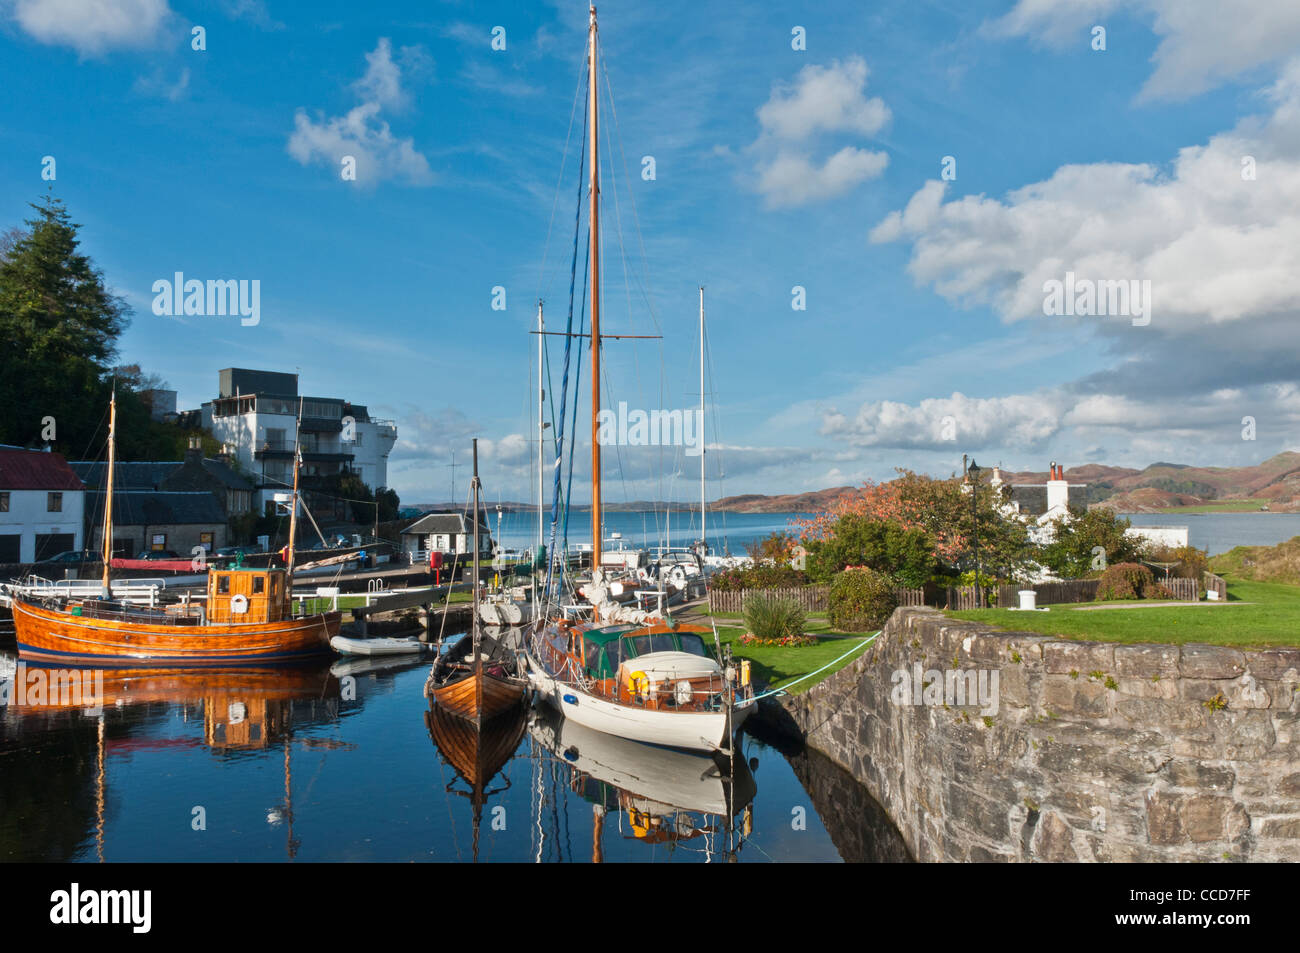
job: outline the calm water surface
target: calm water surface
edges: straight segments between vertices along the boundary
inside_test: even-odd
[[[1188,526],[1189,543],[1198,548],[1207,549],[1212,556],[1226,552],[1236,546],[1274,545],[1300,535],[1300,513],[1211,513],[1195,514],[1143,513],[1121,514],[1131,520],[1133,526]]]
[[[13,705],[14,657],[0,656],[10,704],[0,710],[0,858],[6,860],[207,861],[553,861],[742,862],[906,859],[895,834],[866,793],[817,754],[787,758],[747,736],[732,784],[710,758],[642,746],[536,715],[499,726],[480,746],[431,718],[422,692],[427,663],[406,663],[368,670],[369,662],[289,670],[199,673],[139,671],[105,673],[105,715]],[[475,790],[475,758],[493,773]]]

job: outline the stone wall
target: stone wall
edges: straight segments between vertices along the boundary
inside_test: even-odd
[[[997,631],[924,608],[899,608],[866,655],[802,695],[783,699],[784,710],[809,744],[849,772],[887,811],[916,860],[1107,861],[1300,860],[1300,648],[1248,651],[1205,645],[1139,645],[1070,641],[1035,634]],[[894,674],[918,664],[924,672],[984,670],[998,679],[997,712],[985,717],[978,704],[902,704]]]

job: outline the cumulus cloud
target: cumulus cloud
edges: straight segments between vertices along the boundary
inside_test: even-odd
[[[16,0],[12,9],[12,16],[20,28],[35,40],[44,44],[70,46],[83,55],[94,56],[116,48],[131,48],[147,46],[154,42],[172,13],[166,0]]]
[[[1060,48],[1076,44],[1086,48],[1092,26],[1108,24],[1106,18],[1119,12],[1150,19],[1160,42],[1152,58],[1155,66],[1141,93],[1144,98],[1182,99],[1193,96],[1263,66],[1276,65],[1290,58],[1300,46],[1300,5],[1293,3],[1259,3],[1254,0],[1020,0],[1010,12],[987,25],[988,31],[996,35],[1029,37],[1045,45]]]
[[[384,179],[396,179],[415,185],[429,185],[435,180],[426,157],[415,148],[413,139],[396,137],[380,115],[385,109],[400,110],[409,103],[403,84],[403,63],[394,60],[390,40],[381,37],[374,51],[366,55],[367,70],[351,87],[362,102],[341,116],[308,116],[305,110],[298,110],[287,146],[290,155],[304,165],[317,161],[336,170],[341,170],[344,156],[352,156],[356,165],[356,183],[369,187]],[[408,71],[426,72],[431,62],[420,48],[404,47],[399,59],[408,64]]]
[[[1063,279],[1067,271],[1092,280],[1150,279],[1154,311],[1150,336],[1204,334],[1207,328],[1259,321],[1300,311],[1300,60],[1295,60],[1271,89],[1272,115],[1249,118],[1204,144],[1181,149],[1166,171],[1152,164],[1101,163],[1063,166],[1048,179],[1010,192],[1003,200],[975,194],[946,202],[946,183],[928,181],[901,210],[890,213],[871,233],[872,242],[911,241],[910,274],[957,305],[989,305],[1007,320],[1063,320],[1043,317],[1044,282]],[[1248,165],[1255,168],[1254,180],[1242,175]],[[1130,345],[1141,340],[1130,333]]]
[[[890,119],[890,110],[879,97],[866,97],[867,66],[860,56],[826,66],[813,64],[803,68],[792,84],[775,84],[768,101],[756,110],[761,132],[749,149],[758,157],[753,174],[753,187],[764,196],[768,208],[790,207],[833,198],[882,173],[888,164],[887,154],[851,145],[843,146],[821,161],[813,157],[814,145],[837,134],[862,138],[874,136]]]

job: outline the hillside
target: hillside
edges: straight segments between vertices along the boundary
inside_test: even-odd
[[[1235,578],[1300,585],[1300,535],[1273,547],[1257,546],[1239,546],[1210,560],[1210,571]]]

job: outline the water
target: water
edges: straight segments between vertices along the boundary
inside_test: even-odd
[[[629,546],[659,547],[665,545],[684,549],[700,538],[700,514],[698,509],[673,509],[670,519],[664,510],[607,512],[602,523],[606,540],[618,531]],[[716,554],[745,555],[745,545],[765,538],[774,532],[791,532],[795,530],[790,521],[809,514],[783,513],[760,514],[709,512],[707,516],[707,538],[711,551]],[[494,537],[500,536],[507,548],[523,550],[534,546],[537,538],[537,516],[535,511],[502,513],[500,534],[497,533],[497,515],[489,503],[487,510],[488,525]],[[570,515],[568,535],[571,550],[576,543],[591,543],[590,511],[575,511]],[[544,529],[548,541],[550,532],[550,514],[548,509],[544,515]],[[563,524],[557,530],[557,540],[563,539]]]
[[[1243,513],[1210,513],[1190,514],[1168,513],[1122,513],[1136,526],[1187,526],[1189,531],[1189,543],[1198,548],[1207,550],[1211,556],[1218,555],[1238,546],[1275,545],[1300,534],[1300,513],[1247,512]]]
[[[7,861],[470,861],[539,861],[748,862],[906,859],[899,838],[866,793],[817,754],[787,758],[746,736],[734,786],[723,783],[711,758],[656,749],[569,727],[552,717],[505,726],[484,744],[501,744],[508,761],[488,780],[475,839],[473,791],[453,766],[458,750],[454,734],[426,721],[425,663],[407,661],[371,669],[368,661],[288,670],[105,673],[105,713],[13,707],[0,708],[0,859]]]

